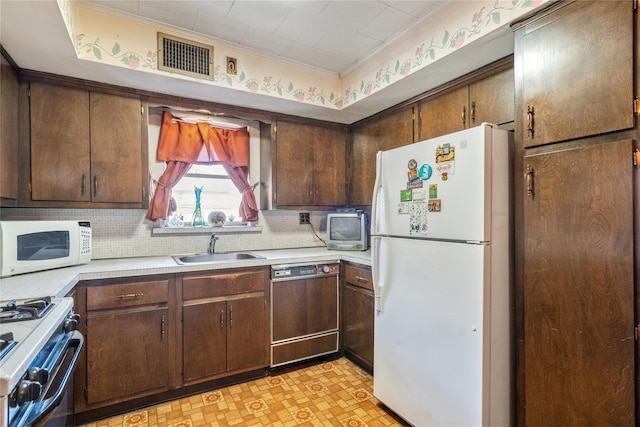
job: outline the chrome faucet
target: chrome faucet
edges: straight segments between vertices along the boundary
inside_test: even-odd
[[[214,254],[215,252],[215,245],[217,240],[219,240],[219,237],[215,237],[217,236],[215,234],[211,234],[211,235],[208,248],[208,253],[210,254]]]

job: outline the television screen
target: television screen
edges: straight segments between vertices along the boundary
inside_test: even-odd
[[[330,228],[329,226],[331,240],[340,241],[359,241],[361,238],[361,221],[365,219],[362,217],[341,217],[339,218],[331,218]]]

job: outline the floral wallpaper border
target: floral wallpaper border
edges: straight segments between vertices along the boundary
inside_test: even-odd
[[[212,84],[223,87],[277,97],[294,101],[312,104],[340,110],[365,98],[425,67],[452,52],[507,23],[506,14],[510,20],[520,16],[548,0],[496,0],[490,8],[480,1],[476,10],[468,16],[469,25],[443,31],[439,36],[423,42],[416,46],[413,56],[396,58],[385,66],[379,68],[375,74],[360,80],[346,88],[323,88],[293,81],[285,76],[261,75],[249,75],[242,70],[236,75],[228,74],[221,65],[215,65],[213,81],[194,78],[193,80],[206,84]],[[158,51],[150,50],[140,52],[122,45],[118,42],[103,42],[100,36],[89,36],[76,28],[72,9],[69,4],[70,0],[57,0],[67,27],[71,34],[75,34],[75,47],[78,57],[125,67],[130,69],[165,74],[172,74],[157,70]],[[338,78],[338,87],[343,83]],[[174,75],[180,78],[185,76]]]

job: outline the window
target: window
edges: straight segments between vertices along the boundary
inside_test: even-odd
[[[201,200],[201,208],[203,219],[207,222],[208,214],[213,211],[222,211],[228,220],[239,219],[238,209],[241,201],[241,194],[231,181],[222,165],[192,165],[189,171],[172,190],[172,196],[176,202],[177,208],[175,214],[181,215],[185,223],[190,223],[195,209],[195,196],[194,187],[202,187]]]

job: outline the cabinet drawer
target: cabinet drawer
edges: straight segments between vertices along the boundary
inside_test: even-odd
[[[93,310],[135,306],[149,304],[164,303],[168,301],[168,280],[161,280],[159,281],[139,282],[109,285],[95,286],[91,286],[87,288],[87,310]]]
[[[226,296],[231,295],[258,292],[264,292],[267,277],[264,270],[257,271],[253,270],[251,271],[242,271],[231,273],[200,275],[188,275],[183,278],[183,299],[186,300]]]
[[[373,284],[372,280],[371,271],[369,268],[358,267],[350,265],[345,265],[345,281],[355,286],[361,287],[367,289],[373,290]]]

